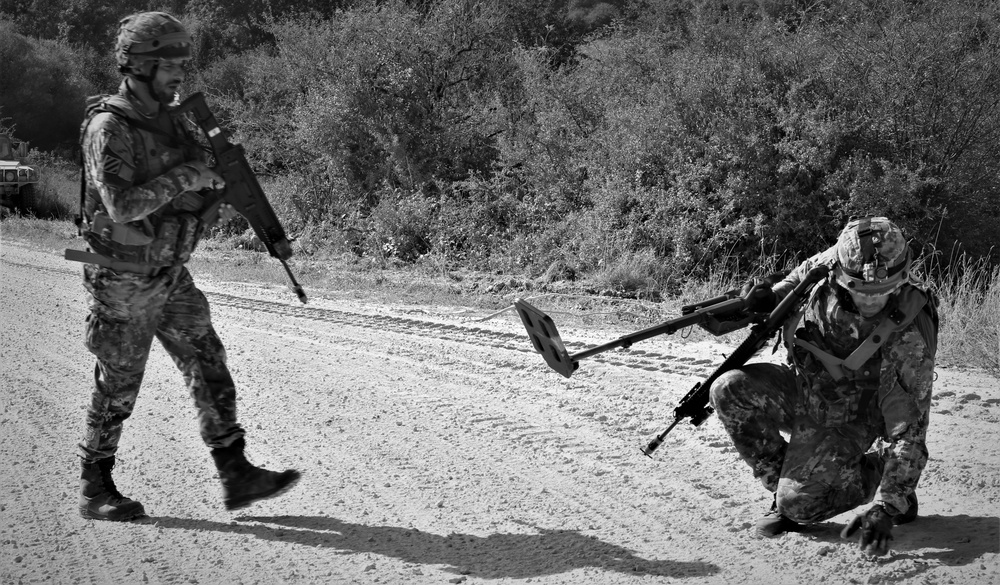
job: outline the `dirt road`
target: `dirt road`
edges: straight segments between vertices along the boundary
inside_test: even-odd
[[[531,349],[513,311],[495,316],[448,307],[390,306],[335,299],[335,293],[312,290],[310,303],[302,307],[288,290],[198,280],[209,298],[240,394],[240,417],[248,431],[249,458],[260,466],[298,468],[305,477],[289,494],[235,513],[225,512],[208,451],[199,440],[194,410],[178,373],[162,348],[155,346],[135,415],[127,422],[115,476],[120,490],[143,503],[150,517],[131,523],[88,522],[76,514],[79,465],[73,448],[81,432],[94,364],[81,343],[86,301],[78,265],[5,239],[0,250],[2,383],[0,394],[0,583],[523,583],[612,584],[655,583],[843,583],[1000,584],[1000,391],[994,378],[953,369],[939,369],[929,441],[931,460],[919,487],[921,519],[897,530],[889,557],[870,559],[836,535],[847,514],[799,533],[765,541],[752,535],[751,523],[769,508],[770,498],[752,478],[714,417],[700,427],[679,426],[651,460],[638,448],[664,428],[678,399],[721,360],[724,345],[692,344],[668,335],[588,359],[570,380],[550,371]],[[573,352],[626,332],[563,330]]]

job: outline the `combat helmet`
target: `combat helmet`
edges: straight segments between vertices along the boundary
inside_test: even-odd
[[[885,217],[866,217],[850,221],[839,235],[836,250],[837,261],[834,270],[834,276],[838,284],[850,292],[870,296],[890,294],[898,289],[908,280],[912,261],[911,252],[901,230]]]
[[[157,61],[165,59],[191,58],[192,38],[181,23],[172,15],[162,12],[142,12],[125,17],[120,22],[115,51],[116,60],[122,73],[138,73],[143,64],[149,61]]]

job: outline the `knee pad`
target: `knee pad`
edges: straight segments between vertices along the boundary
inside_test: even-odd
[[[801,524],[808,524],[826,520],[834,515],[830,500],[831,488],[825,484],[814,482],[805,484],[782,478],[779,482],[776,497],[777,508],[782,515],[789,519]]]

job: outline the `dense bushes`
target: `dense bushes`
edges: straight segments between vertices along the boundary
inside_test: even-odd
[[[87,93],[92,93],[93,87],[85,74],[93,62],[88,51],[73,52],[66,44],[48,40],[40,40],[17,34],[11,23],[0,20],[0,114],[9,119],[19,138],[29,141],[34,147],[47,150],[72,148],[82,116],[82,103]]]
[[[586,275],[621,289],[663,288],[721,265],[743,272],[762,258],[798,259],[827,245],[850,216],[869,212],[895,218],[926,253],[958,244],[974,255],[987,253],[1000,234],[996,145],[1000,126],[998,9],[992,2],[932,0],[914,3],[842,0],[810,4],[656,0],[609,2],[562,0],[501,3],[471,0],[341,2],[319,14],[308,3],[275,2],[271,13],[224,30],[217,27],[230,2],[181,2],[186,23],[205,41],[199,47],[200,72],[188,89],[206,91],[259,170],[273,178],[278,207],[293,230],[323,235],[346,250],[380,259],[412,261],[429,256],[453,265],[540,275],[558,265],[562,277]]]

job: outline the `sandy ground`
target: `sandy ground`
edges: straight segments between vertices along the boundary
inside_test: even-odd
[[[973,371],[939,368],[929,437],[930,461],[919,487],[921,518],[896,530],[889,556],[869,559],[837,534],[848,515],[769,541],[754,536],[751,524],[769,508],[770,496],[753,480],[714,416],[698,428],[683,422],[650,460],[638,449],[668,424],[677,401],[716,365],[730,346],[662,336],[585,360],[570,380],[555,374],[532,350],[514,311],[490,315],[462,308],[379,305],[338,299],[334,291],[312,291],[304,307],[284,288],[199,281],[212,303],[215,325],[227,346],[252,461],[271,468],[295,467],[305,475],[292,492],[233,514],[225,511],[209,453],[199,439],[193,407],[178,373],[161,347],[154,347],[136,412],[126,425],[115,476],[120,490],[143,503],[150,517],[126,524],[84,520],[76,513],[79,466],[73,447],[81,435],[93,364],[81,341],[86,305],[79,265],[6,239],[0,250],[2,292],[0,430],[0,583],[529,583],[603,584],[841,583],[1000,584],[1000,390],[995,379]],[[630,331],[563,329],[571,353]]]

